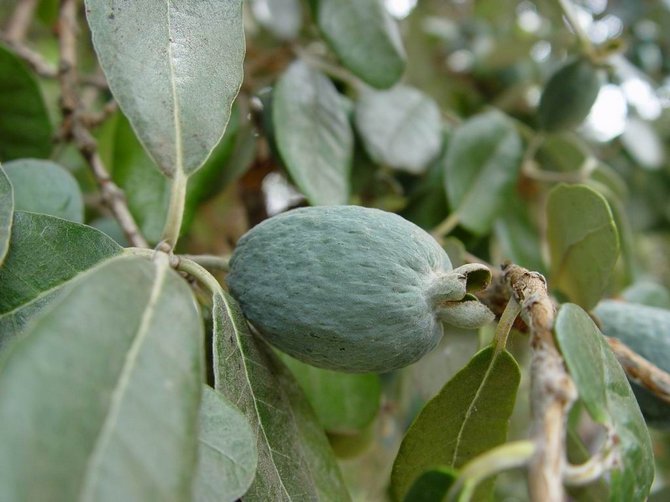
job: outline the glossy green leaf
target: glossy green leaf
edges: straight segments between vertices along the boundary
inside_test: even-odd
[[[514,125],[506,116],[499,112],[491,111],[471,118],[456,129],[451,138],[446,160],[445,183],[447,194],[452,210],[458,214],[460,225],[475,233],[482,234],[489,232],[496,218],[514,195],[514,189],[521,165],[522,153],[522,143]]]
[[[558,69],[549,79],[542,93],[538,110],[539,123],[541,128],[550,132],[576,127],[586,118],[592,106],[596,99],[602,83],[602,72],[587,58],[581,57],[567,63]]]
[[[287,355],[280,354],[281,359],[289,368],[300,385],[323,427],[330,433],[350,434],[360,432],[371,423],[378,413],[381,399],[381,386],[379,376],[375,374],[351,374],[317,368],[301,362]]]
[[[121,247],[100,231],[90,227],[50,216],[16,211],[14,216],[10,246],[4,263],[0,270],[0,346],[1,349],[9,339],[19,334],[28,320],[46,305],[53,300],[62,286],[77,275],[104,260],[120,253]]]
[[[0,266],[2,266],[9,248],[14,210],[14,198],[12,185],[4,170],[3,166],[0,164]]]
[[[233,502],[242,496],[250,486],[255,475],[258,457],[256,446],[256,439],[245,416],[222,395],[208,386],[203,386],[202,400],[200,406],[198,443],[199,449],[197,469],[193,484],[193,500],[197,502]]]
[[[520,379],[519,367],[510,354],[505,351],[499,352],[491,346],[477,353],[470,362],[449,381],[435,397],[426,404],[405,435],[393,467],[391,482],[392,492],[396,500],[402,500],[418,477],[426,470],[436,465],[458,468],[473,458],[506,440],[508,423],[512,412]],[[489,491],[492,486],[490,482],[482,487],[480,494]]]
[[[411,487],[404,499],[405,502],[438,502],[446,499],[447,492],[456,480],[458,476],[457,472],[453,469],[449,467],[436,467],[426,471],[418,477]]]
[[[611,273],[619,254],[619,242],[617,230],[608,204],[604,197],[587,186],[561,184],[550,190],[547,208],[547,236],[550,253],[550,275],[553,285],[565,293],[569,299],[586,309],[592,308],[601,297],[610,280]]]
[[[348,200],[350,188],[349,177],[353,152],[353,135],[344,103],[332,82],[323,74],[300,61],[295,61],[282,76],[274,89],[272,97],[272,122],[274,126],[276,143],[282,159],[295,183],[313,205],[345,204]]]
[[[32,324],[24,337],[11,346],[0,362],[0,457],[0,485],[7,500],[39,500],[47,497],[53,501],[188,500],[197,456],[198,411],[201,391],[201,349],[203,330],[197,305],[188,284],[170,268],[167,257],[162,255],[153,262],[143,258],[127,257],[110,260],[84,276]]]
[[[620,455],[620,464],[611,471],[611,500],[621,501],[644,500],[648,495],[654,476],[654,463],[650,437],[634,395],[623,370],[600,332],[587,313],[575,304],[564,304],[559,311],[556,321],[555,334],[569,370],[574,380],[581,398],[594,419],[603,423],[610,423],[618,439],[617,447]],[[602,413],[607,413],[609,420],[603,420]],[[589,361],[596,370],[586,367]],[[591,358],[583,357],[587,351]],[[595,353],[595,347],[599,347],[599,353]],[[604,387],[604,400],[601,392]]]
[[[86,0],[86,11],[95,49],[113,95],[129,119],[140,140],[165,175],[172,177],[191,174],[202,165],[222,136],[230,116],[231,107],[242,81],[245,46],[242,15],[242,2],[238,0],[223,2],[157,2],[146,0],[121,3],[113,0]]]
[[[52,149],[53,131],[44,101],[36,80],[21,60],[4,46],[0,45],[0,161],[31,157],[40,158],[48,157]]]
[[[387,88],[398,82],[404,71],[406,58],[398,26],[386,9],[382,0],[317,0],[317,23],[325,39],[347,68],[371,86],[378,88]]]
[[[216,388],[240,408],[249,421],[257,437],[258,456],[258,470],[253,483],[244,497],[245,501],[288,500],[350,500],[340,472],[322,428],[294,378],[266,344],[253,335],[237,303],[226,293],[222,291],[214,295],[214,367]]]
[[[286,40],[294,39],[299,33],[302,23],[303,18],[302,5],[300,0],[251,0],[250,5],[255,18],[263,27],[267,29],[278,38]]]
[[[428,166],[439,154],[442,146],[443,138],[440,111],[436,103],[428,96],[415,88],[404,85],[399,85],[387,91],[365,91],[355,105],[355,124],[366,150],[373,160],[388,167],[416,174],[424,172]]]
[[[79,223],[83,223],[84,213],[84,206],[82,194],[77,182],[70,172],[54,162],[34,159],[22,159],[9,162],[4,165],[5,171],[14,188],[15,206],[16,210],[47,214]]]

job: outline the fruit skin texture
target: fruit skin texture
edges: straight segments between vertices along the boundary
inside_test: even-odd
[[[605,335],[618,339],[642,356],[666,372],[670,370],[670,310],[618,301],[606,300],[600,302],[594,311]],[[648,425],[660,429],[670,430],[670,404],[661,400],[655,396],[651,392],[631,381],[631,386],[635,394],[638,403]]]
[[[434,239],[422,229],[397,215],[379,210],[354,206],[322,206],[296,209],[261,222],[241,238],[232,257],[227,281],[232,294],[239,301],[245,315],[265,339],[286,353],[315,366],[350,372],[385,372],[405,366],[417,360],[437,345],[443,333],[431,296],[435,294],[435,285],[453,269],[449,257]]]

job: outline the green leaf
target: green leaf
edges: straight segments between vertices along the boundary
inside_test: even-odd
[[[299,34],[302,24],[303,16],[301,0],[252,0],[250,3],[252,12],[256,20],[265,28],[269,30],[272,34],[281,39],[286,40],[294,39]]]
[[[53,130],[44,101],[36,80],[19,58],[0,44],[0,162],[20,158],[32,157],[41,158],[48,157],[52,149],[52,142]]]
[[[415,174],[423,173],[431,162],[439,155],[442,146],[443,138],[440,111],[436,103],[428,96],[415,88],[404,85],[399,85],[387,91],[365,91],[355,105],[355,124],[366,150],[373,160],[393,168]]]
[[[496,242],[500,247],[502,260],[507,260],[533,271],[545,273],[545,267],[542,255],[539,232],[536,225],[532,220],[531,212],[522,199],[517,196],[512,196],[502,210],[494,225],[494,231]]]
[[[550,190],[547,208],[547,236],[551,259],[550,276],[555,286],[566,294],[570,300],[587,309],[593,308],[601,297],[610,280],[610,276],[619,254],[619,242],[617,230],[608,204],[604,197],[585,185],[571,185],[561,184]]]
[[[477,234],[485,234],[489,232],[497,216],[513,197],[515,184],[521,167],[522,151],[522,143],[514,125],[505,115],[495,110],[471,118],[458,127],[452,135],[447,153],[445,169],[445,183],[448,199],[454,212],[458,213],[460,225]]]
[[[349,177],[353,152],[353,135],[343,100],[330,80],[321,73],[301,61],[295,61],[282,76],[274,89],[272,97],[272,118],[277,146],[283,161],[293,180],[313,205],[345,204],[348,200],[350,188]]]
[[[9,249],[14,209],[14,197],[12,184],[6,174],[2,165],[0,165],[0,265],[1,267]]]
[[[644,500],[648,495],[654,476],[654,463],[650,437],[634,395],[623,370],[600,332],[587,313],[575,304],[564,304],[559,311],[556,321],[555,334],[569,370],[574,380],[581,398],[594,419],[605,424],[610,423],[618,438],[617,447],[620,457],[620,463],[611,473],[611,500],[621,501]],[[586,360],[578,348],[592,352],[599,346],[599,353],[592,353],[591,363],[599,372],[585,366]],[[610,419],[604,421],[602,415],[604,411]],[[604,402],[600,392],[604,386]],[[596,382],[587,380],[595,378]]]
[[[157,2],[146,0],[121,3],[111,0],[86,0],[86,9],[94,46],[112,92],[144,145],[163,173],[170,177],[190,175],[202,165],[222,136],[230,116],[231,107],[242,82],[245,47],[241,0],[222,2]]]
[[[199,502],[233,502],[242,496],[248,489],[255,475],[258,457],[254,435],[245,416],[222,395],[208,386],[203,386],[202,398],[199,419],[199,451],[197,469],[193,486],[194,501]]]
[[[404,499],[405,502],[436,502],[445,500],[448,490],[456,480],[458,476],[457,472],[453,469],[449,467],[436,467],[426,471],[418,477],[411,487]]]
[[[378,374],[351,374],[317,368],[301,362],[285,354],[279,354],[281,359],[289,368],[303,390],[324,429],[330,433],[351,434],[362,431],[373,421],[379,411],[381,396],[381,384]]]
[[[573,128],[579,125],[587,116],[596,99],[602,83],[601,71],[595,67],[591,61],[584,57],[580,57],[569,62],[561,67],[551,76],[542,93],[538,110],[538,119],[541,128],[549,132]]]
[[[396,500],[402,500],[418,477],[426,470],[438,465],[457,469],[473,458],[506,440],[508,423],[513,409],[520,376],[518,365],[507,351],[498,352],[491,346],[477,353],[469,363],[450,380],[434,398],[427,403],[406,434],[393,467],[391,483],[392,492]],[[487,482],[482,491],[490,491],[492,484]]]
[[[16,211],[14,216],[10,246],[4,263],[0,270],[0,349],[4,346],[9,339],[19,334],[28,320],[37,312],[54,299],[61,287],[78,274],[106,259],[121,253],[121,247],[103,233],[93,228],[50,216]]]
[[[640,304],[652,307],[656,307],[666,309],[670,309],[670,290],[659,283],[649,280],[642,279],[636,282],[624,290],[621,294],[622,298],[627,302]]]
[[[6,163],[4,169],[14,188],[15,206],[16,210],[47,214],[83,224],[84,214],[84,206],[82,194],[77,182],[70,172],[54,162],[45,160],[27,159],[21,159]]]
[[[114,258],[87,274],[31,325],[27,333],[5,353],[0,366],[0,460],[0,484],[8,500],[88,500],[105,501],[128,500],[184,500],[189,499],[197,455],[198,412],[201,390],[203,328],[193,295],[185,281],[171,269],[166,255],[160,255],[154,262],[135,257]]]
[[[397,23],[392,19],[381,0],[317,0],[317,23],[325,39],[347,68],[371,86],[378,88],[389,88],[398,81],[404,72],[406,57]]]
[[[258,439],[258,470],[252,486],[244,497],[245,501],[286,500],[349,500],[340,472],[322,428],[290,372],[264,343],[252,335],[238,304],[226,293],[222,291],[214,295],[214,367],[216,388],[230,400],[238,405],[249,421]]]

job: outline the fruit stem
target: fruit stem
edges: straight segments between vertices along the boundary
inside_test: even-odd
[[[508,337],[515,320],[521,311],[521,307],[517,300],[511,296],[503,312],[496,328],[494,337],[495,343],[495,349],[497,353],[505,349]]]
[[[161,240],[168,244],[170,249],[174,249],[178,240],[182,223],[187,189],[187,184],[188,178],[181,170],[177,170],[172,181],[171,193],[166,221]]]

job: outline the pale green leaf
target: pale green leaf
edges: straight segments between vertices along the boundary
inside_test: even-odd
[[[272,121],[277,147],[285,165],[295,183],[313,205],[346,204],[349,198],[350,184],[349,180],[353,151],[353,135],[344,103],[332,82],[323,74],[300,61],[296,61],[284,73],[275,87],[272,98]]]
[[[153,261],[134,257],[112,259],[84,276],[28,328],[28,332],[5,353],[0,366],[0,461],[0,485],[7,500],[102,501],[135,500],[183,501],[189,497],[197,455],[198,412],[201,390],[203,328],[192,292],[185,281],[171,270],[166,256]]]
[[[449,381],[435,397],[426,404],[405,435],[393,467],[391,482],[392,492],[396,500],[402,500],[418,477],[426,470],[438,465],[454,468],[459,468],[474,457],[506,441],[508,423],[513,409],[520,378],[518,365],[509,353],[496,351],[492,346],[477,353],[470,362]],[[490,491],[490,483],[481,488],[482,492]]]
[[[302,24],[303,16],[302,5],[300,0],[251,0],[250,5],[255,18],[259,23],[277,37],[281,39],[288,40],[295,38],[299,33]]]
[[[514,194],[504,206],[494,224],[495,241],[500,247],[501,261],[509,260],[530,270],[545,273],[545,266],[542,256],[539,232],[536,223],[532,221],[531,212],[522,199]]]
[[[199,451],[197,469],[193,484],[194,502],[233,502],[242,496],[248,489],[255,475],[258,457],[256,447],[256,440],[247,420],[241,412],[219,393],[208,386],[203,386],[203,391],[199,419]]]
[[[361,431],[371,423],[378,413],[381,399],[381,384],[378,374],[352,374],[317,368],[301,362],[285,354],[280,354],[281,359],[289,368],[303,390],[324,429],[330,433],[351,434]]]
[[[515,195],[514,189],[521,165],[522,153],[522,143],[514,125],[506,116],[497,111],[491,111],[471,118],[458,127],[451,137],[446,159],[445,184],[449,202],[452,210],[458,214],[460,225],[477,234],[487,234],[500,212]]]
[[[619,255],[619,242],[617,230],[608,204],[604,197],[587,186],[561,184],[550,190],[547,208],[547,236],[551,258],[550,277],[554,285],[568,296],[570,300],[587,309],[593,308],[601,297],[610,280],[611,273]]]
[[[428,96],[415,88],[404,85],[399,85],[387,91],[365,91],[356,103],[355,112],[355,124],[366,150],[374,161],[396,169],[416,174],[426,171],[429,164],[440,154],[443,138],[440,111],[436,103]]]
[[[616,446],[619,452],[620,462],[612,471],[610,480],[611,492],[610,500],[621,501],[644,500],[648,494],[654,477],[654,462],[649,433],[633,393],[622,368],[602,335],[587,313],[575,304],[564,304],[559,311],[555,328],[555,334],[569,370],[574,380],[581,398],[594,419],[603,423],[610,423],[618,439]],[[593,368],[586,367],[586,359],[578,350],[579,346],[588,348],[583,350],[591,355]],[[607,413],[606,420],[601,417],[602,413]],[[595,347],[599,347],[599,352],[595,353]],[[604,387],[604,402],[602,393]]]
[[[263,342],[253,335],[237,303],[226,293],[222,291],[214,295],[214,367],[216,388],[241,409],[249,421],[257,437],[258,458],[258,470],[252,486],[244,497],[245,501],[340,500],[349,500],[340,472],[322,428],[290,372]]]
[[[16,55],[0,44],[0,162],[20,158],[32,157],[41,158],[48,157],[52,149],[53,141],[53,130],[44,101],[36,80],[23,63]]]
[[[347,68],[371,86],[378,88],[388,88],[397,82],[404,72],[406,57],[397,23],[391,18],[382,0],[317,0],[317,23],[325,39]]]
[[[5,171],[11,182],[14,189],[15,205],[15,210],[47,214],[82,224],[84,217],[84,206],[82,194],[77,182],[70,172],[54,162],[34,159],[21,159],[9,162],[4,165]]]
[[[657,282],[646,279],[641,279],[624,290],[621,294],[622,298],[627,302],[640,304],[652,307],[656,307],[666,309],[670,309],[670,290]]]
[[[144,0],[123,3],[112,0],[86,0],[86,9],[94,46],[112,92],[144,145],[163,173],[171,177],[191,174],[202,165],[222,136],[229,118],[232,104],[237,94],[243,78],[242,66],[245,49],[241,0],[222,2],[159,2]]]
[[[1,164],[0,166],[0,265],[1,267],[9,249],[14,209],[14,202],[13,187]]]
[[[4,346],[9,339],[19,334],[28,320],[37,312],[54,299],[61,287],[78,274],[94,266],[103,260],[119,254],[122,248],[100,231],[90,227],[50,216],[16,211],[14,216],[10,246],[4,263],[0,270],[0,349]]]

